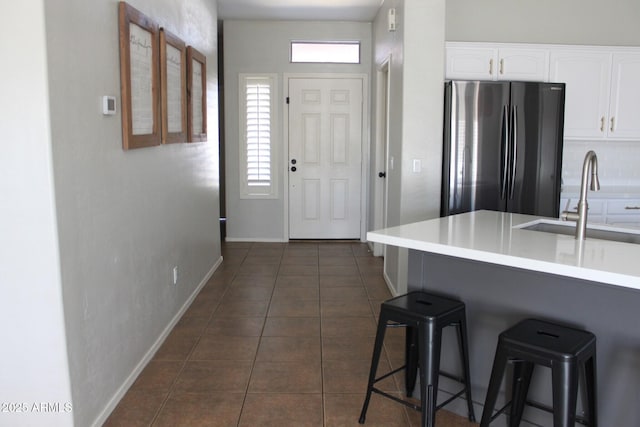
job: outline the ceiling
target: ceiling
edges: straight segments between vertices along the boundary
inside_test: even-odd
[[[282,20],[310,20],[321,21],[325,20],[338,21],[353,21],[372,22],[383,0],[218,0],[218,18],[222,20],[231,19]]]

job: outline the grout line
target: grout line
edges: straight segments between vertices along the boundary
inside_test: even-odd
[[[318,305],[319,327],[320,351],[320,364],[321,386],[322,417],[322,425],[326,426],[327,419],[326,408],[325,380],[324,359],[323,330],[323,326],[322,299],[322,290],[320,284],[320,248],[318,244],[318,253],[317,257],[318,271],[317,277],[318,295]]]
[[[280,260],[278,264],[278,269],[272,285],[271,293],[263,321],[258,342],[251,366],[241,407],[237,422],[239,426],[243,415],[249,392],[249,389],[254,372],[258,354],[261,346],[264,332],[271,308],[271,304],[273,300],[273,294],[274,294],[284,254],[284,249],[280,255]]]

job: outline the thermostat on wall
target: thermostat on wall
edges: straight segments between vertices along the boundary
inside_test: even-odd
[[[116,113],[116,98],[113,96],[103,96],[103,114],[106,115],[115,115]]]

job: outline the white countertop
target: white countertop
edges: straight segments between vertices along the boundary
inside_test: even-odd
[[[571,236],[519,229],[513,227],[541,218],[535,216],[488,211],[477,211],[374,231],[367,233],[368,240],[394,246],[536,271],[640,290],[640,244],[623,243],[594,239],[578,242]]]

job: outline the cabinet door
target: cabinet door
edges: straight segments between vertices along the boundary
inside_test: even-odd
[[[497,49],[490,48],[462,47],[447,47],[446,52],[446,69],[445,74],[447,79],[480,80],[496,80],[497,68]]]
[[[548,81],[549,71],[549,55],[547,50],[537,49],[516,48],[512,49],[500,49],[498,53],[497,76],[498,80],[537,81],[544,82]]]
[[[634,53],[615,53],[613,57],[610,112],[608,127],[608,133],[610,138],[622,138],[637,139],[640,135],[640,54]]]
[[[565,104],[565,116],[564,137],[569,138],[605,138],[607,134],[607,129],[609,98],[611,53],[595,52],[562,50],[550,52],[550,81],[566,83]]]

